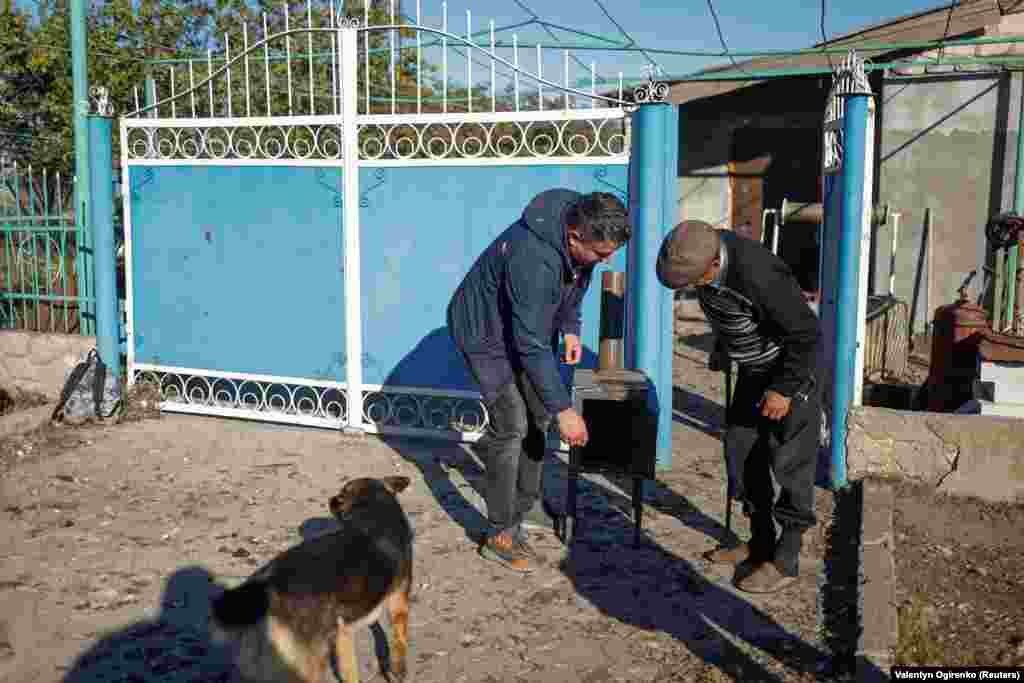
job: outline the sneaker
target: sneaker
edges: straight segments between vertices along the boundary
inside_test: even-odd
[[[796,582],[797,576],[788,576],[782,573],[773,562],[764,562],[757,567],[747,576],[737,581],[736,587],[743,591],[751,593],[774,593]]]
[[[529,534],[521,523],[516,529],[513,538],[515,545],[526,555],[533,560],[539,559],[539,556],[530,544]]]
[[[548,512],[547,507],[542,499],[538,499],[530,509],[524,515],[520,526],[530,531],[553,531],[556,527],[556,520]]]
[[[508,568],[521,573],[527,573],[533,570],[529,557],[515,540],[513,532],[509,531],[490,535],[480,547],[480,555],[486,559],[494,561]]]

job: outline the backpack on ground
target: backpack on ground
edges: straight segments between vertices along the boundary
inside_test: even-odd
[[[80,424],[93,418],[105,421],[118,418],[123,406],[120,383],[117,377],[111,374],[95,348],[68,373],[58,402],[51,417],[52,421],[61,421],[71,424]]]

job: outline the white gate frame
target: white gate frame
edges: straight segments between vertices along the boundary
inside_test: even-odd
[[[490,51],[473,42],[468,10],[466,38],[448,32],[446,9],[442,29],[419,25],[419,4],[414,25],[391,24],[370,26],[367,8],[363,21],[331,17],[329,27],[313,27],[311,8],[307,3],[307,25],[267,36],[265,16],[263,38],[250,46],[246,27],[243,53],[231,58],[226,35],[224,65],[214,71],[212,54],[207,53],[206,78],[196,83],[194,62],[188,62],[188,88],[176,93],[175,81],[182,77],[170,70],[168,96],[144,107],[139,104],[120,121],[126,256],[127,362],[129,383],[152,380],[160,387],[165,411],[247,418],[372,433],[389,433],[475,441],[486,427],[487,417],[479,393],[367,384],[363,382],[359,178],[360,167],[563,165],[628,165],[630,103],[623,99],[620,72],[617,98],[597,94],[596,70],[592,64],[589,94],[569,85],[569,51],[565,51],[564,83],[558,84],[542,77],[542,47],[537,45],[537,74],[521,68],[517,38],[511,62],[496,54],[493,21]],[[345,259],[346,380],[342,382],[252,374],[239,370],[194,369],[135,362],[130,168],[180,165],[333,167],[342,169],[342,213]],[[395,67],[395,35],[398,29],[416,31],[417,66],[420,65],[423,34],[438,36],[443,46],[443,112],[423,114],[422,83],[417,77],[416,114],[397,113],[395,68],[390,69],[391,114],[374,114],[371,110],[369,51],[360,65],[359,34],[385,30],[391,34],[391,67]],[[449,111],[447,54],[450,42],[466,50],[469,93],[466,112]],[[331,38],[331,104],[325,114],[316,112],[313,40],[318,33]],[[275,112],[271,97],[270,44],[284,40],[287,65],[287,112]],[[306,36],[310,114],[295,113],[303,93],[294,90],[291,47],[296,35]],[[471,76],[475,53],[491,61],[491,112],[473,112]],[[514,111],[498,111],[494,67],[499,63],[510,69],[514,80]],[[263,53],[265,115],[254,114],[254,93],[250,54]],[[523,75],[536,83],[537,110],[522,110],[520,80]],[[244,116],[235,116],[235,101],[241,109],[242,94],[233,90],[232,70],[244,59]],[[564,108],[544,109],[544,86],[564,96]],[[634,100],[663,98],[665,93],[640,86]],[[222,112],[214,98],[214,86],[222,76],[226,79]],[[360,114],[359,67],[366,74],[365,111]],[[590,98],[589,108],[571,108],[570,97]],[[518,134],[496,133],[499,125],[513,126]],[[287,400],[271,395],[273,386],[283,387]]]

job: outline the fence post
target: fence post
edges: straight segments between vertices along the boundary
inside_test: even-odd
[[[92,243],[94,247],[97,349],[109,372],[119,378],[121,374],[119,332],[118,297],[116,282],[116,266],[113,216],[112,121],[104,90],[98,89],[98,115],[90,115],[88,119],[89,143],[91,162],[91,200],[90,223],[92,227]]]
[[[361,256],[360,233],[359,169],[358,162],[359,146],[356,122],[357,110],[358,39],[357,20],[342,19],[338,34],[340,49],[340,84],[342,115],[343,168],[342,173],[342,233],[344,241],[345,328],[346,348],[347,423],[344,427],[345,431],[363,432],[363,405],[362,338],[360,262]]]
[[[73,89],[73,103],[72,107],[75,155],[74,214],[76,226],[76,273],[79,298],[79,325],[81,334],[93,334],[93,313],[88,302],[93,294],[91,265],[92,243],[89,221],[90,191],[90,177],[87,117],[89,106],[88,97],[87,36],[88,0],[71,0],[71,42]]]
[[[849,91],[840,93],[844,100],[842,176],[841,182],[842,204],[838,251],[835,317],[835,342],[831,426],[831,482],[834,490],[847,486],[846,450],[847,419],[856,383],[857,330],[859,318],[867,312],[858,310],[861,258],[865,204],[864,200],[866,141],[870,92],[853,86]]]
[[[658,283],[655,266],[662,240],[675,223],[675,166],[670,160],[677,158],[678,134],[674,105],[654,102],[640,105],[631,122],[631,150],[629,202],[633,233],[627,249],[627,334],[626,367],[646,373],[653,387],[649,400],[649,408],[657,417],[657,443],[656,464],[659,469],[668,469],[672,463],[671,433],[673,416],[672,411],[672,292]]]

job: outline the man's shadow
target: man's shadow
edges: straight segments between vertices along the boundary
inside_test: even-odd
[[[63,683],[95,683],[114,680],[144,683],[173,680],[177,683],[227,683],[232,680],[233,665],[227,648],[212,642],[208,627],[209,600],[221,591],[207,570],[199,566],[189,566],[176,571],[168,578],[161,598],[159,614],[152,620],[139,621],[101,639],[76,659],[63,679]]]

